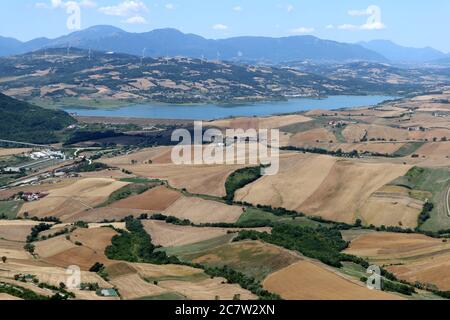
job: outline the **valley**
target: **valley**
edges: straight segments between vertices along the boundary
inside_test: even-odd
[[[448,91],[389,101],[373,106],[335,110],[311,110],[289,115],[245,118],[231,118],[207,122],[210,128],[276,128],[281,131],[280,170],[277,175],[257,177],[246,182],[250,164],[176,165],[171,162],[171,148],[161,133],[182,127],[190,128],[191,122],[178,120],[162,122],[149,119],[101,118],[78,117],[73,129],[62,129],[64,140],[52,146],[67,154],[66,163],[36,171],[25,171],[20,178],[14,177],[0,189],[0,256],[5,257],[0,274],[0,291],[9,297],[50,299],[58,295],[67,299],[182,300],[217,299],[360,300],[435,299],[448,298],[449,284],[445,275],[450,219],[448,215],[448,190],[450,186],[449,154]],[[384,291],[371,291],[364,286],[368,264],[378,264],[383,270]],[[83,285],[78,289],[67,289],[60,285],[66,268],[72,265],[80,266]],[[27,157],[35,148],[21,148],[11,145],[0,149],[0,159],[5,167],[17,157]],[[233,196],[228,193],[231,185],[239,185]],[[155,126],[148,133],[143,127],[151,123]],[[236,155],[236,160],[245,157],[245,153]],[[31,175],[36,178],[29,182],[25,178]],[[159,145],[149,145],[149,141],[157,141]],[[436,269],[442,276],[435,278]]]

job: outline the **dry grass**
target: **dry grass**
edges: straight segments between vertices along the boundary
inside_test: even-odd
[[[22,242],[26,241],[27,236],[30,235],[32,227],[40,223],[37,222],[24,221],[0,221],[0,238],[3,239],[13,241],[18,241]]]
[[[217,223],[221,222],[232,223],[237,222],[240,217],[243,213],[243,208],[236,206],[231,206],[218,202],[191,197],[182,197],[165,210],[166,215],[174,216],[180,219],[188,219],[195,223]]]
[[[284,115],[282,116],[263,117],[255,118],[240,118],[220,120],[213,121],[208,123],[207,125],[221,128],[244,129],[270,129],[279,128],[297,123],[301,123],[310,121],[313,119],[300,115]]]
[[[27,212],[32,216],[42,217],[49,216],[54,216],[59,218],[63,221],[71,216],[83,211],[90,209],[106,201],[111,193],[127,185],[128,183],[116,181],[117,180],[102,178],[88,178],[79,180],[74,183],[64,187],[50,190],[48,196],[38,201],[24,204],[21,209],[20,214]]]
[[[199,228],[187,226],[176,226],[160,221],[143,221],[144,228],[151,236],[154,244],[166,247],[181,246],[195,243],[215,238],[227,234],[227,230],[218,228]]]
[[[28,148],[0,148],[0,157],[5,156],[18,155],[32,151],[32,149]]]
[[[182,196],[178,191],[171,190],[164,186],[160,186],[149,190],[144,193],[121,200],[112,204],[111,207],[116,208],[126,208],[143,210],[154,211],[164,211],[180,198]]]
[[[301,261],[286,268],[272,274],[264,281],[264,288],[272,292],[277,293],[287,300],[397,300],[402,299],[398,296],[378,291],[369,290],[363,284],[352,281],[320,264],[307,261]]]
[[[366,225],[385,226],[396,226],[414,229],[418,224],[418,217],[423,208],[424,202],[410,197],[408,189],[401,187],[389,186],[385,186],[372,195],[360,210],[360,214],[363,221]]]
[[[369,233],[356,238],[351,242],[350,247],[344,252],[364,257],[374,263],[385,266],[389,271],[393,273],[399,278],[413,283],[417,281],[426,284],[436,285],[440,290],[450,290],[450,243],[422,235],[416,234],[380,233]]]

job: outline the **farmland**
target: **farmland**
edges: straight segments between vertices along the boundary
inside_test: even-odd
[[[136,145],[131,140],[108,146],[99,144],[93,151],[83,151],[89,172],[76,172],[72,166],[60,173],[50,172],[33,181],[0,190],[0,256],[7,258],[0,271],[0,281],[26,287],[40,297],[51,297],[58,292],[68,266],[79,265],[84,281],[92,288],[116,290],[116,295],[102,297],[97,290],[70,289],[68,299],[179,300],[220,299],[306,299],[379,300],[435,298],[450,290],[448,267],[448,237],[450,226],[448,207],[450,183],[449,143],[443,139],[447,133],[443,118],[430,116],[427,106],[408,113],[403,100],[374,107],[331,112],[316,111],[280,116],[224,119],[208,122],[208,126],[223,130],[229,128],[280,128],[285,148],[280,151],[280,171],[274,176],[262,176],[260,163],[208,164],[172,164],[172,147]],[[387,286],[384,291],[367,290],[363,281],[368,263],[382,266]],[[40,284],[17,281],[15,275],[36,275]],[[14,156],[23,150],[7,149],[2,156]],[[249,151],[234,154],[236,160],[245,159]],[[36,193],[39,198],[28,201],[23,194]],[[1,298],[20,298],[5,292]],[[260,143],[249,142],[249,149]],[[420,105],[418,101],[409,99],[411,104]],[[204,152],[208,146],[196,146]]]

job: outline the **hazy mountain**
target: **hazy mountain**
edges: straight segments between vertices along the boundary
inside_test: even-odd
[[[398,45],[391,41],[385,40],[374,40],[369,42],[360,42],[359,44],[364,47],[368,49],[376,52],[382,55],[388,59],[392,61],[399,62],[423,62],[435,60],[440,59],[445,57],[446,55],[440,51],[430,47],[422,48],[418,48],[406,47]]]
[[[240,37],[218,40],[210,40],[194,34],[186,34],[174,29],[159,29],[144,33],[130,33],[111,26],[96,26],[51,40],[42,38],[23,43],[17,49],[17,44],[11,43],[12,50],[6,45],[0,51],[0,55],[7,55],[26,52],[47,47],[76,47],[86,49],[117,52],[154,57],[169,56],[183,56],[197,58],[264,62],[273,63],[298,60],[329,61],[339,61],[339,62],[360,60],[369,61],[387,61],[382,55],[359,45],[342,43],[328,40],[324,40],[311,36],[296,36],[280,38],[260,37]]]
[[[11,38],[1,37],[0,35],[0,56],[4,56],[16,54],[22,52],[22,48],[23,43],[18,40]]]

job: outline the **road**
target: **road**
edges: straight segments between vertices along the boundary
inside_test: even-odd
[[[21,145],[34,147],[45,148],[53,149],[53,147],[48,145],[42,145],[29,143],[16,141],[6,140],[0,139],[0,143],[5,143]]]
[[[450,198],[450,186],[447,192],[446,198],[446,202],[447,214],[450,218],[450,202],[449,204]]]

